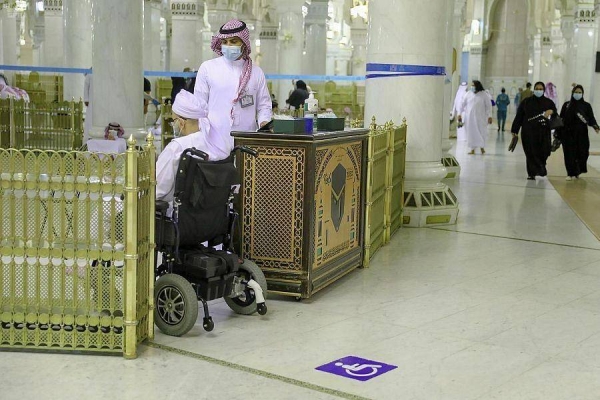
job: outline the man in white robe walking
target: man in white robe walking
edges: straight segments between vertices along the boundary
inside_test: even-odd
[[[475,149],[480,147],[481,154],[485,154],[485,145],[488,132],[488,125],[492,123],[492,106],[490,96],[484,89],[480,81],[473,80],[470,92],[464,96],[458,119],[464,123],[464,127],[466,134],[467,146],[472,150],[467,154],[475,154]]]

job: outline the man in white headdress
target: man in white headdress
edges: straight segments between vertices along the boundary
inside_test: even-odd
[[[199,128],[199,120],[206,120],[208,113],[208,106],[206,102],[196,97],[191,93],[182,89],[177,96],[172,108],[173,121],[172,125],[175,138],[165,148],[160,154],[156,166],[156,199],[172,202],[174,196],[175,178],[181,155],[184,150],[193,147],[208,154],[210,160],[219,160],[223,158],[217,148],[207,140],[206,131]]]
[[[249,29],[243,21],[233,19],[223,25],[213,37],[211,43],[211,48],[219,57],[203,62],[198,71],[194,89],[194,94],[208,103],[209,110],[210,129],[207,133],[210,140],[219,150],[222,157],[227,157],[234,146],[234,139],[230,136],[231,131],[255,131],[269,122],[272,118],[272,102],[262,69],[254,64],[250,58],[251,48]]]

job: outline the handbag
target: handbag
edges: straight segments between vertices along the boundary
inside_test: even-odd
[[[513,137],[509,145],[508,150],[508,151],[513,152],[514,152],[515,149],[518,142],[518,136],[513,136]]]
[[[549,126],[551,130],[553,130],[564,127],[564,123],[563,119],[559,116],[554,117],[556,118],[550,119]]]
[[[562,143],[557,132],[559,131],[555,131],[553,135],[553,139],[551,145],[551,152],[555,152],[560,147]]]

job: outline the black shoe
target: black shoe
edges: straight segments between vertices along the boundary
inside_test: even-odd
[[[528,175],[527,180],[535,180],[535,177],[531,176],[529,176]]]

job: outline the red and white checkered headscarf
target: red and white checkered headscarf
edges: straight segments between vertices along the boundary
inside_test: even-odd
[[[242,51],[242,57],[245,61],[242,73],[240,77],[237,96],[233,101],[234,103],[238,101],[242,95],[250,79],[252,70],[252,61],[249,55],[251,53],[250,36],[248,28],[244,22],[236,19],[232,19],[219,28],[219,33],[212,37],[211,45],[211,49],[220,56],[222,56],[221,45],[221,39],[236,37],[240,38],[244,44]]]

